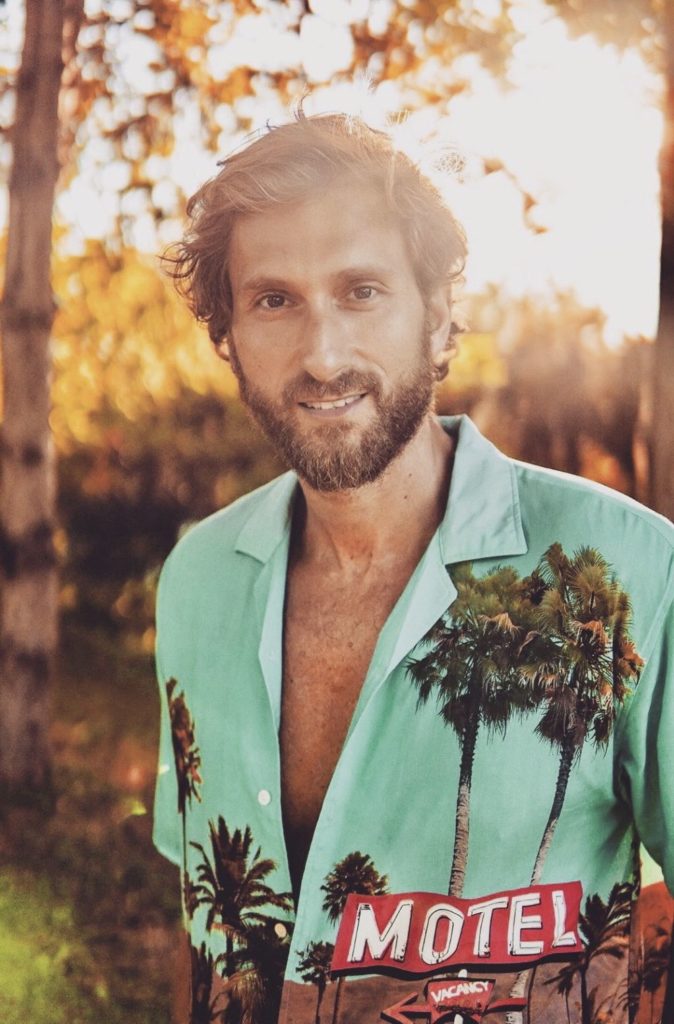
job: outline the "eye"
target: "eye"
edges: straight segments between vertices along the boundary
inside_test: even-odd
[[[351,293],[357,300],[367,300],[375,297],[377,291],[374,286],[368,285],[361,285],[353,288]]]
[[[269,293],[269,294],[262,296],[258,302],[258,305],[264,309],[271,310],[281,309],[285,306],[287,301],[285,296],[279,293]]]

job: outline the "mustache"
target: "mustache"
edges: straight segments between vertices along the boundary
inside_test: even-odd
[[[328,397],[338,398],[356,392],[372,392],[376,398],[380,393],[381,386],[378,378],[371,374],[363,373],[353,370],[349,370],[327,381],[320,381],[305,371],[287,385],[283,392],[283,400],[288,403],[311,400],[319,401]]]

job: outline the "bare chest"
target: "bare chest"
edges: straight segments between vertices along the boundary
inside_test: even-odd
[[[325,794],[341,751],[380,632],[404,584],[404,579],[379,580],[376,584],[337,586],[299,573],[290,577],[287,588],[284,637],[284,661],[281,727],[281,754],[284,824],[293,880],[298,884]]]

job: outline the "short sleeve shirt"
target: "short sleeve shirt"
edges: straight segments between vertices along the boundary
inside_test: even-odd
[[[297,905],[293,904],[281,812],[279,740],[284,592],[296,476],[288,473],[189,530],[166,561],[159,588],[157,665],[163,711],[155,813],[155,845],[181,869],[184,916],[192,958],[191,1020],[294,1024],[462,1020],[489,1024],[634,1019],[639,1006],[660,1007],[666,982],[671,909],[662,880],[639,889],[639,841],[674,889],[674,530],[668,522],[630,499],[584,480],[517,462],[499,453],[464,416],[441,420],[457,444],[446,514],[380,634],[313,837]]]

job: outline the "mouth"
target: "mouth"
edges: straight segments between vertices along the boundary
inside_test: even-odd
[[[367,392],[362,392],[330,399],[300,401],[299,405],[311,413],[325,416],[336,415],[342,415],[348,410],[360,403],[366,396]]]

